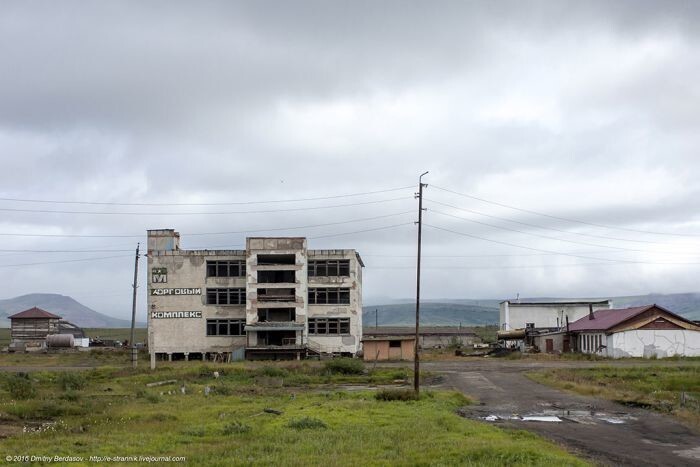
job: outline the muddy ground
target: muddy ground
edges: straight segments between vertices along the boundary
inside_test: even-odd
[[[427,362],[422,365],[424,370],[445,375],[443,387],[452,387],[477,400],[477,404],[464,409],[462,416],[486,421],[502,427],[529,430],[555,441],[569,450],[600,465],[659,466],[700,466],[700,434],[670,417],[644,409],[625,406],[606,400],[578,395],[545,386],[528,379],[523,373],[543,368],[588,367],[599,365],[640,365],[644,362],[619,362],[513,361],[498,359],[471,359],[458,362]],[[558,421],[527,421],[522,419],[530,416],[543,417]],[[664,362],[661,364],[679,365],[679,362]],[[657,366],[662,362],[652,362]]]

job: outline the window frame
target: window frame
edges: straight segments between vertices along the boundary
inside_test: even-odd
[[[246,304],[246,288],[237,287],[233,288],[206,288],[206,305],[227,306],[238,306]],[[236,302],[232,302],[232,298],[236,298]]]
[[[246,260],[206,260],[206,277],[246,277]]]
[[[207,319],[205,328],[206,330],[206,337],[238,337],[245,336],[245,319],[235,318],[237,319]],[[210,332],[212,329],[216,331],[214,333]],[[221,332],[223,328],[223,333]]]

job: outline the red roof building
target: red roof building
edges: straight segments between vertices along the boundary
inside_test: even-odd
[[[36,307],[32,308],[21,312],[8,317],[11,321],[11,337],[10,350],[19,351],[39,350],[45,348],[47,343],[47,335],[56,334],[60,332],[60,323],[61,317]]]
[[[37,307],[33,307],[33,308],[23,311],[8,317],[10,319],[61,319],[61,317],[53,314]]]

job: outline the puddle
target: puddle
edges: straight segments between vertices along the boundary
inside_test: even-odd
[[[625,424],[637,418],[625,413],[613,413],[597,412],[593,410],[578,410],[552,409],[550,410],[544,410],[522,416],[518,414],[491,414],[479,417],[479,419],[490,422],[494,422],[502,420],[550,422],[556,423],[561,422],[579,423],[586,425],[593,425],[603,423],[618,425]]]
[[[528,421],[549,422],[560,422],[562,421],[559,417],[555,416],[526,416],[522,417],[523,422],[524,421]]]

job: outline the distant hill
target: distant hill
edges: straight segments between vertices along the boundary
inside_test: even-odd
[[[37,307],[58,315],[71,322],[81,327],[90,328],[117,328],[130,327],[130,322],[105,315],[81,304],[71,297],[58,294],[50,294],[34,293],[0,301],[0,327],[10,327],[10,320],[6,317],[33,307]]]
[[[437,299],[421,301],[421,324],[430,325],[448,325],[479,326],[498,323],[499,304],[501,300],[491,299],[480,300],[468,299]],[[656,303],[690,320],[700,320],[700,293],[680,293],[678,294],[653,294],[634,296],[587,298],[588,299],[612,299],[614,308],[622,308]],[[373,326],[375,322],[375,309],[378,310],[378,321],[380,326],[406,326],[415,325],[415,303],[409,299],[398,299],[389,304],[363,307],[363,326]],[[559,301],[577,299],[573,298],[536,297],[532,298],[522,298],[523,301]]]
[[[498,324],[498,307],[487,307],[455,303],[421,302],[421,324],[438,326],[443,325],[451,325],[478,326],[492,324]],[[380,326],[408,326],[415,325],[415,304],[411,303],[384,305],[364,307],[363,312],[363,326],[371,326],[375,325],[375,310],[377,310],[377,321]]]

